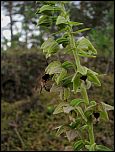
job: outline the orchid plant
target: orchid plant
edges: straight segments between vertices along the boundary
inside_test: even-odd
[[[110,151],[110,149],[103,145],[96,144],[94,134],[93,128],[94,122],[94,118],[97,122],[98,119],[102,120],[107,121],[109,120],[107,110],[113,110],[113,106],[106,104],[103,102],[98,102],[88,98],[87,90],[91,88],[92,85],[101,86],[101,82],[100,82],[98,73],[81,64],[80,59],[81,57],[94,58],[96,57],[97,51],[94,47],[92,43],[87,38],[83,37],[77,39],[76,41],[76,36],[85,31],[89,30],[91,28],[78,29],[76,32],[74,27],[78,27],[84,23],[74,22],[70,20],[69,12],[67,11],[65,6],[67,2],[61,1],[41,1],[41,7],[37,10],[36,14],[40,14],[41,15],[38,22],[37,26],[42,26],[48,30],[54,24],[57,30],[57,31],[49,36],[44,42],[41,46],[41,48],[47,59],[50,58],[57,53],[60,49],[60,45],[64,48],[61,50],[65,52],[64,53],[74,57],[74,61],[69,61],[67,60],[62,63],[61,61],[57,60],[50,62],[48,66],[46,67],[45,72],[50,76],[52,76],[53,85],[50,91],[55,91],[59,93],[60,101],[54,110],[53,114],[65,113],[69,119],[69,124],[63,124],[57,128],[57,135],[62,135],[60,134],[65,133],[70,142],[73,141],[73,149],[77,151],[89,150],[90,151]],[[71,94],[77,94],[80,93],[82,98],[77,98],[71,99]],[[54,38],[57,34],[59,38]]]

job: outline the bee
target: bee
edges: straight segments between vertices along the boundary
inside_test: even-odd
[[[49,92],[51,87],[50,79],[51,80],[53,76],[53,75],[46,74],[44,75],[40,78],[38,78],[37,83],[37,84],[34,89],[36,91],[38,88],[38,83],[40,86],[40,94],[42,92],[43,88],[47,91]]]

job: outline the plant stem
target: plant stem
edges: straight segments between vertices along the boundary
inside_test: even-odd
[[[89,105],[89,101],[86,89],[83,83],[81,85],[81,93],[85,101],[86,105]]]
[[[75,60],[77,68],[80,67],[80,60],[78,55],[76,46],[74,38],[72,32],[71,34],[71,30],[69,31],[70,43],[72,49],[73,47],[73,53]]]
[[[68,31],[70,40],[70,44],[72,49],[76,64],[77,68],[79,68],[81,66],[80,61],[78,54],[76,45],[74,37],[72,33],[73,31],[71,26],[68,26]],[[87,125],[88,123],[88,130],[90,143],[91,145],[95,143],[94,135],[93,130],[93,126],[92,119],[89,119]],[[87,93],[87,91],[84,84],[82,82],[81,87],[81,93],[85,101],[85,106],[86,108],[89,104],[89,101]],[[66,13],[66,11],[64,6],[62,3],[62,8],[65,15]],[[69,16],[67,16],[67,19],[69,23]]]
[[[91,121],[88,125],[88,129],[90,142],[91,145],[95,143],[94,135],[93,130],[93,123]]]
[[[80,67],[80,61],[77,51],[76,45],[73,34],[72,35],[73,30],[72,32],[72,27],[70,26],[68,26],[68,31],[70,40],[70,44],[72,49],[75,60],[77,68]],[[68,23],[70,21],[69,16],[68,16],[63,3],[61,3],[62,10],[64,14],[65,15],[67,20],[68,20]]]

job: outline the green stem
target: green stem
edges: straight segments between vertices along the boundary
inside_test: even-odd
[[[75,60],[77,68],[80,67],[80,60],[78,55],[76,46],[74,38],[72,33],[71,32],[71,28],[69,31],[70,43],[73,53]]]
[[[91,145],[95,143],[94,135],[93,130],[93,123],[91,121],[88,125],[88,130],[90,142]]]
[[[90,143],[91,145],[95,143],[94,134],[93,129],[93,125],[92,118],[89,118],[88,123],[88,130]],[[87,107],[89,105],[89,101],[86,88],[85,87],[83,83],[81,85],[81,93],[85,101]]]
[[[81,93],[85,101],[86,105],[89,105],[89,101],[86,89],[84,84],[82,82],[81,87]]]
[[[90,119],[88,123],[88,130],[90,143],[91,145],[95,143],[93,130],[93,126],[92,119]],[[86,88],[85,87],[83,83],[81,85],[81,93],[85,101],[86,105],[89,105],[89,101]]]
[[[70,44],[72,49],[76,64],[77,68],[79,68],[81,66],[80,61],[78,54],[76,45],[74,37],[72,33],[73,31],[71,26],[68,26],[68,31],[70,40]],[[87,123],[88,125],[88,130],[90,143],[91,145],[95,143],[94,135],[93,130],[93,126],[92,119],[87,121],[89,122]],[[87,107],[89,105],[89,101],[87,93],[87,91],[84,84],[82,82],[81,87],[81,93],[85,101],[85,106]],[[64,13],[65,15],[66,13],[66,11],[64,6],[62,3],[62,9]],[[69,17],[67,19],[69,22]]]
[[[80,61],[77,51],[76,45],[73,34],[72,35],[73,30],[72,32],[72,27],[70,26],[68,26],[68,31],[70,40],[70,44],[72,49],[75,60],[77,68],[80,67]],[[68,16],[63,3],[61,3],[62,10],[64,15],[65,15],[67,20],[68,20],[68,23],[70,21],[69,16]]]

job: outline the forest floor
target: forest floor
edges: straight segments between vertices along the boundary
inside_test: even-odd
[[[65,120],[65,122],[68,120],[66,115],[62,114],[56,115],[52,115],[56,102],[57,104],[58,96],[55,94],[47,92],[45,90],[39,95],[38,93],[37,97],[34,102],[29,99],[31,98],[24,99],[20,101],[17,101],[13,103],[9,103],[5,101],[2,101],[2,110],[1,117],[2,115],[1,121],[2,125],[1,132],[1,150],[4,151],[58,151],[71,150],[72,143],[70,143],[67,139],[63,133],[60,137],[56,137],[56,132],[55,127],[62,125]],[[102,144],[109,147],[113,149],[114,147],[114,114],[110,110],[109,115],[110,118],[109,122],[100,122],[96,125],[94,125],[95,139],[97,144]],[[99,100],[109,104],[112,105],[114,104],[114,85],[113,87],[114,76],[113,74],[109,74],[103,77],[102,80],[102,85],[99,89],[99,87],[92,88],[94,89],[89,90],[90,96],[88,97],[96,101]]]

